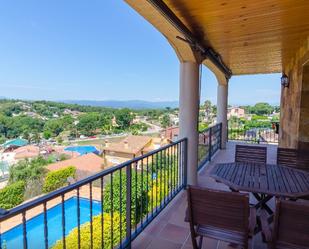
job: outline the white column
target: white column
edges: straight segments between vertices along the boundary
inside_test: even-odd
[[[217,123],[222,123],[222,139],[221,148],[224,149],[226,148],[227,136],[227,118],[228,98],[228,85],[227,83],[225,84],[218,84],[217,95]]]
[[[199,64],[192,62],[182,62],[180,65],[180,84],[179,107],[179,116],[180,138],[186,137],[188,139],[188,143],[187,174],[187,183],[193,185],[197,185],[197,175],[198,153],[198,122],[199,100]]]

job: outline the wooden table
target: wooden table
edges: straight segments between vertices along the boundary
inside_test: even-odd
[[[264,208],[270,215],[274,212],[267,206],[267,202],[274,196],[279,197],[283,197],[295,199],[305,196],[309,196],[309,172],[298,170],[293,168],[276,165],[267,164],[241,163],[224,163],[215,165],[210,174],[214,179],[229,186],[233,190],[251,192],[259,202],[255,205],[257,209]]]

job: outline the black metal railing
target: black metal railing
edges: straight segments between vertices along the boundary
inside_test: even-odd
[[[212,156],[216,153],[221,146],[222,130],[222,124],[220,123],[213,126],[207,128],[199,133],[198,157],[198,171],[207,161],[211,161]]]
[[[249,124],[249,125],[243,122],[230,120],[228,123],[228,140],[238,140],[253,143],[278,143],[278,135],[279,123],[277,122],[266,121]]]
[[[186,183],[187,139],[182,139],[171,144],[106,170],[26,203],[7,211],[3,210],[0,216],[0,249],[34,248],[130,248],[132,242],[138,235],[184,187]]]

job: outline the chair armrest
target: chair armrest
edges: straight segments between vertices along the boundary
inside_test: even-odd
[[[249,225],[249,236],[251,237],[255,236],[254,235],[256,224],[256,208],[252,207],[250,207]]]
[[[268,222],[268,215],[266,211],[262,209],[260,214],[260,218],[262,233],[267,243],[272,241],[272,230],[270,224]]]

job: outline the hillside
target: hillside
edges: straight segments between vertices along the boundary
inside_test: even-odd
[[[161,101],[155,102],[139,100],[129,100],[125,101],[111,100],[100,101],[84,100],[65,100],[61,102],[72,104],[84,105],[89,106],[98,106],[102,107],[119,108],[141,109],[163,109],[167,107],[173,108],[177,108],[179,104],[178,101]]]

